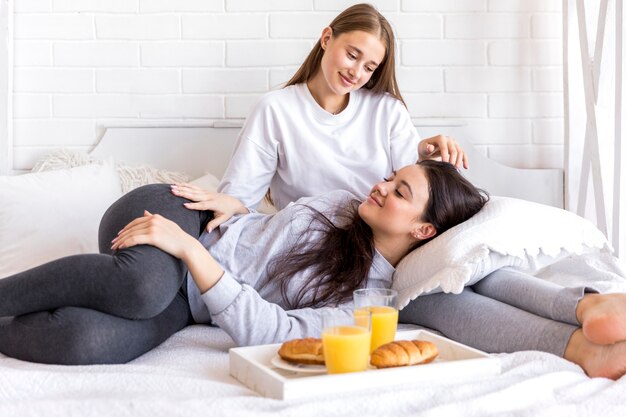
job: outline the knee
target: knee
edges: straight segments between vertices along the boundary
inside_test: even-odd
[[[132,190],[127,193],[128,196],[138,196],[141,198],[147,198],[151,196],[158,195],[171,195],[171,189],[169,184],[158,183],[156,184],[149,184],[140,186]]]
[[[85,311],[77,308],[67,307],[53,312],[40,312],[12,318],[3,318],[0,328],[2,335],[0,339],[0,349],[4,354],[20,360],[38,363],[65,365],[83,365],[123,363],[131,359],[125,358],[123,351],[115,352],[111,346],[118,346],[124,343],[113,343],[107,339],[110,335],[102,332],[101,328],[84,316]],[[80,316],[80,320],[75,319]]]
[[[135,206],[153,206],[160,207],[172,203],[180,203],[187,200],[181,197],[174,195],[171,190],[171,186],[168,184],[157,183],[159,184],[147,184],[134,189],[127,193],[123,198],[131,203],[126,205]]]

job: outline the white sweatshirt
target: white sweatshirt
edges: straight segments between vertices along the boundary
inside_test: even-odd
[[[280,209],[302,197],[318,195],[336,189],[347,190],[361,198],[365,197],[373,185],[395,170],[417,161],[419,136],[406,109],[400,101],[387,94],[375,94],[368,90],[361,89],[350,93],[348,106],[338,115],[330,114],[318,105],[305,84],[298,84],[265,94],[248,117],[240,133],[231,161],[217,190],[238,197],[247,207],[256,208],[270,187],[275,207]]]

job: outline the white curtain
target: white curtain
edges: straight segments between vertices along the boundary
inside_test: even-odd
[[[565,139],[565,161],[566,181],[565,207],[593,221],[608,237],[621,258],[626,254],[626,235],[622,219],[626,220],[626,198],[624,174],[621,164],[626,154],[621,145],[623,135],[621,130],[625,119],[622,103],[624,89],[622,81],[624,73],[623,56],[623,9],[622,0],[563,0]]]

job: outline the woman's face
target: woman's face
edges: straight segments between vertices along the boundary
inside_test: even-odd
[[[422,218],[427,206],[429,198],[429,183],[424,169],[418,165],[410,165],[399,170],[391,176],[373,187],[367,199],[358,208],[359,215],[372,229],[375,235],[385,235],[389,237],[402,236],[422,240],[434,236],[435,228],[429,223],[424,222]]]
[[[385,56],[386,48],[383,42],[378,36],[359,30],[344,33],[338,36],[332,36],[332,29],[328,27],[322,32],[321,43],[324,53],[321,62],[320,70],[315,77],[323,76],[330,90],[337,95],[345,95],[351,91],[359,89],[369,81],[373,73],[382,62]]]

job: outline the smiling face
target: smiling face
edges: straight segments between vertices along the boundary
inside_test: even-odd
[[[429,201],[429,183],[424,169],[418,165],[409,165],[396,172],[389,178],[375,185],[372,189],[367,199],[358,208],[359,215],[371,228],[376,237],[399,238],[410,240],[423,240],[433,236],[436,232],[433,225],[422,220]]]
[[[320,69],[313,78],[315,85],[325,85],[328,93],[341,96],[360,88],[368,82],[376,69],[382,62],[385,57],[386,47],[380,37],[370,33],[358,30],[347,32],[337,36],[333,36],[332,29],[328,26],[322,33],[320,41],[324,54],[321,61]],[[319,83],[323,79],[324,83]]]

